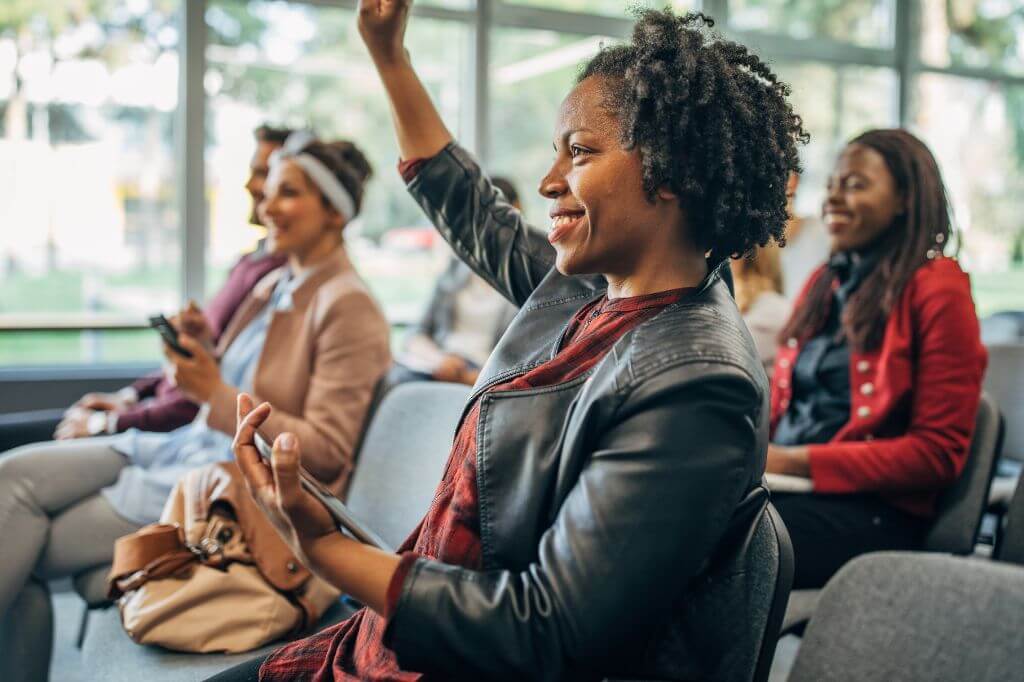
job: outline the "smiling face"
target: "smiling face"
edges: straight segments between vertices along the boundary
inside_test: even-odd
[[[340,214],[324,204],[319,190],[311,183],[301,167],[288,159],[271,168],[266,185],[266,198],[260,206],[260,212],[267,227],[274,252],[298,256],[301,260],[315,252],[331,248],[339,242],[343,223]]]
[[[592,76],[582,81],[564,100],[559,111],[554,134],[555,160],[539,187],[540,194],[552,200],[549,239],[556,251],[556,267],[563,274],[599,273],[617,277],[629,277],[653,245],[651,239],[656,229],[674,230],[679,219],[678,201],[670,194],[660,192],[652,203],[643,188],[641,158],[638,151],[623,149],[620,123],[606,105],[605,83],[602,77]]]
[[[249,220],[251,224],[262,225],[261,218],[258,208],[265,197],[265,187],[269,170],[269,159],[272,153],[281,147],[278,144],[262,140],[257,143],[256,149],[250,162],[250,174],[245,187],[251,198],[251,211]]]
[[[893,226],[897,217],[903,214],[903,203],[894,178],[881,154],[869,147],[859,144],[851,144],[846,147],[840,156],[828,181],[828,191],[823,207],[824,221],[830,235],[832,252],[864,249],[874,243]]]

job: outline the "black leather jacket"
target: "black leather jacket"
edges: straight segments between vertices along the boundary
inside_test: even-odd
[[[764,504],[762,478],[768,431],[768,382],[753,343],[724,284],[713,271],[697,291],[625,334],[590,372],[567,383],[530,390],[489,393],[481,398],[478,432],[477,478],[483,570],[475,571],[419,558],[408,574],[384,637],[403,669],[421,671],[436,679],[585,679],[616,673],[672,674],[658,660],[652,642],[666,637],[666,626],[680,616],[732,525],[745,528]],[[460,257],[521,309],[482,371],[474,393],[552,359],[571,318],[582,305],[606,293],[603,276],[565,277],[553,269],[553,251],[542,232],[530,229],[494,189],[467,152],[453,144],[423,164],[408,189]],[[696,660],[683,666],[686,675],[704,676],[715,663]],[[683,648],[700,658],[693,642]]]

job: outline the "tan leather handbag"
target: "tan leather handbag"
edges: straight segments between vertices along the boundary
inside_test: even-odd
[[[134,641],[186,652],[244,652],[314,626],[340,593],[302,566],[249,495],[235,462],[212,465],[190,472],[176,485],[158,523],[116,540],[113,565],[108,580],[110,598],[117,599],[123,627]]]

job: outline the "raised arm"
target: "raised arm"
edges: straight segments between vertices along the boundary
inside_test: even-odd
[[[406,160],[432,158],[453,140],[424,86],[415,72],[404,44],[404,36],[412,0],[360,0],[358,10],[358,28],[381,78],[388,97],[401,157]]]
[[[406,177],[410,192],[459,257],[504,296],[520,306],[554,265],[553,250],[543,233],[528,227],[518,210],[511,206],[493,186],[470,154],[455,143],[413,67],[403,42],[411,0],[359,0],[359,29],[380,76],[388,97],[401,156],[404,161],[423,161]]]

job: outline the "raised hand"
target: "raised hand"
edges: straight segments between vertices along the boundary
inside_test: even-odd
[[[404,37],[412,0],[360,0],[358,6],[358,29],[372,57],[379,65],[396,62],[405,56]]]

